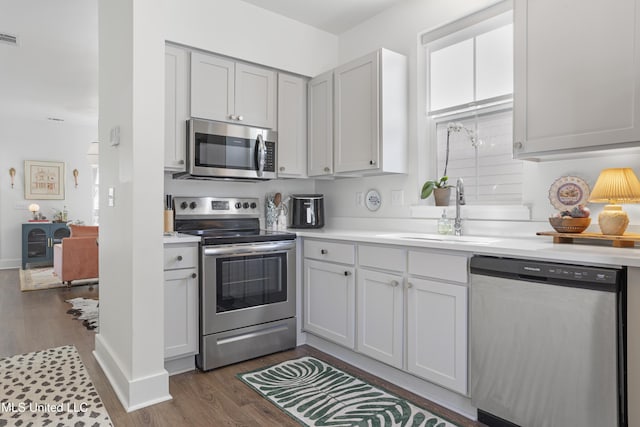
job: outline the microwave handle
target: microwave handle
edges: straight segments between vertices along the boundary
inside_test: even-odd
[[[257,176],[262,178],[264,170],[266,158],[266,145],[263,138],[262,134],[258,134],[257,138],[256,151],[256,162]]]

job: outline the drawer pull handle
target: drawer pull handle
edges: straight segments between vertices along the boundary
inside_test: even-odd
[[[345,271],[344,274],[344,276],[350,276],[351,274],[351,272],[347,271]]]
[[[399,283],[397,280],[394,280],[390,282],[391,286],[395,288],[396,287],[400,284]]]
[[[325,249],[321,249],[320,253],[324,255],[325,255],[329,252]]]
[[[407,289],[409,289],[413,287],[413,284],[410,282],[408,282],[406,286]]]
[[[374,160],[370,160],[370,165],[376,165],[376,161]]]
[[[192,273],[191,277],[195,279],[197,276],[197,274],[196,273]]]
[[[330,172],[331,169],[329,167],[325,167],[324,170],[324,172],[328,172],[326,173]]]
[[[183,256],[182,255],[178,255],[176,259],[178,260],[176,261],[181,261],[183,260]]]

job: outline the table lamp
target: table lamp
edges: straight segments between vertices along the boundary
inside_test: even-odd
[[[623,211],[619,203],[635,203],[640,202],[640,182],[631,168],[611,168],[602,170],[590,195],[589,201],[596,203],[607,203],[607,204],[597,218],[601,232],[605,235],[623,235],[628,225],[629,221],[627,213]]]
[[[32,211],[33,219],[33,220],[37,220],[38,218],[37,214],[40,208],[41,207],[37,204],[33,203],[34,204],[30,204],[28,208],[31,213]]]

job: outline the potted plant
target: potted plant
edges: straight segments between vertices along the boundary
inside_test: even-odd
[[[478,142],[477,143],[473,130],[466,129],[462,123],[456,122],[458,123],[448,123],[447,128],[446,150],[444,171],[442,177],[436,180],[429,180],[425,182],[421,190],[421,199],[427,199],[433,192],[436,206],[448,206],[449,204],[451,191],[452,186],[448,184],[448,180],[447,171],[449,158],[450,144],[450,136],[452,132],[458,132],[465,130],[468,136],[471,140],[474,148]]]
[[[422,188],[421,193],[421,198],[424,199],[428,198],[432,193],[434,194],[435,204],[437,206],[448,206],[450,198],[451,187],[448,183],[448,176],[444,175],[438,180],[430,180],[425,182]],[[446,167],[445,172],[446,174]]]

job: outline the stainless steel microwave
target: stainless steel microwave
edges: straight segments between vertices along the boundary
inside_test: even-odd
[[[186,159],[186,172],[174,174],[174,178],[185,179],[227,179],[250,180],[267,180],[276,178],[277,142],[277,132],[271,130],[246,126],[196,119],[190,119],[187,124],[187,131],[188,135]]]

